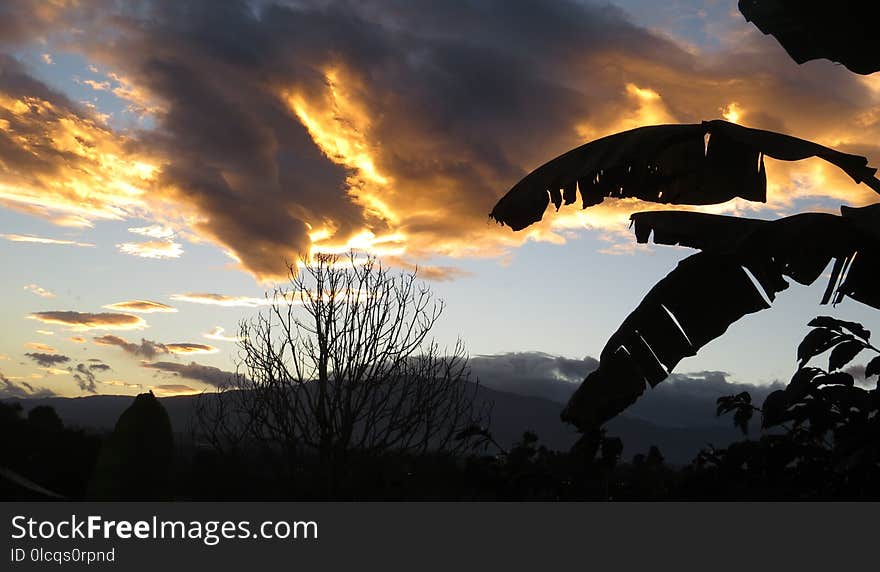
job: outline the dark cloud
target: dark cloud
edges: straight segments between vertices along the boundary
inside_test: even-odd
[[[74,368],[68,368],[81,390],[93,393],[97,393],[96,383],[97,379],[93,371],[84,364],[80,363]]]
[[[731,416],[715,417],[717,397],[737,394],[745,391],[750,393],[753,402],[759,407],[770,392],[785,388],[781,382],[759,385],[729,381],[729,373],[720,371],[704,371],[684,374],[672,374],[668,379],[652,389],[648,389],[642,397],[632,406],[625,411],[627,416],[641,418],[664,426],[679,427],[714,425],[732,425]]]
[[[42,398],[56,396],[55,392],[43,387],[36,387],[26,381],[14,382],[6,377],[1,371],[0,373],[0,399],[13,398]]]
[[[141,338],[140,343],[134,343],[114,335],[105,335],[92,338],[95,344],[109,346],[116,346],[133,355],[144,357],[148,359],[152,359],[159,354],[211,354],[219,351],[216,347],[205,344],[185,342],[177,343],[162,343]]]
[[[161,354],[169,353],[168,347],[164,344],[142,338],[140,344],[130,342],[118,336],[112,335],[94,336],[93,340],[95,344],[107,346],[116,346],[133,355],[153,359],[156,355]]]
[[[172,313],[177,312],[176,308],[170,306],[159,302],[148,300],[130,300],[116,303],[105,306],[107,309],[131,312],[147,313],[164,312]]]
[[[93,363],[88,366],[88,370],[95,371],[105,372],[112,369],[110,365],[103,363]]]
[[[217,387],[221,387],[229,383],[230,379],[236,375],[232,372],[224,371],[218,368],[192,362],[188,364],[184,364],[173,362],[155,362],[143,364],[143,367],[177,375],[181,377],[203,382]]]
[[[492,389],[524,395],[542,397],[564,403],[588,374],[598,367],[598,361],[591,357],[580,359],[571,359],[539,352],[514,352],[496,355],[482,355],[471,358],[470,365],[473,373],[479,380],[481,384]]]
[[[23,42],[34,40],[44,36],[52,28],[63,22],[65,18],[69,15],[66,10],[67,2],[48,2],[41,0],[15,0],[13,1],[0,3],[0,48],[5,44],[12,45]]]
[[[759,406],[771,391],[783,388],[782,384],[757,385],[729,381],[729,373],[718,371],[704,371],[684,374],[672,374],[666,381],[649,390],[625,411],[625,415],[668,427],[731,425],[728,417],[719,418],[715,416],[717,398],[746,391],[750,393],[755,404]],[[589,356],[581,360],[560,357],[538,352],[523,352],[486,356],[478,356],[471,359],[472,372],[479,377],[481,384],[493,389],[523,395],[541,397],[565,404],[587,374],[597,367],[597,361]]]
[[[89,153],[66,153],[46,136],[46,125],[73,118],[93,148],[118,150],[100,157],[144,158],[157,169],[145,184],[144,206],[193,215],[195,233],[223,246],[246,269],[263,278],[285,275],[284,260],[292,261],[311,247],[339,247],[352,239],[386,248],[404,264],[433,255],[492,256],[527,239],[564,240],[558,229],[584,227],[574,208],[519,236],[485,223],[494,202],[523,174],[561,151],[614,131],[657,122],[694,122],[735,109],[743,122],[851,147],[873,144],[880,132],[869,83],[828,62],[813,62],[808,71],[794,64],[778,45],[745,22],[739,24],[742,36],[704,54],[634,24],[624,12],[606,3],[580,1],[492,0],[466,3],[304,0],[293,3],[194,0],[145,2],[105,1],[73,4],[35,28],[17,23],[16,38],[49,34],[56,22],[63,42],[114,74],[114,93],[142,109],[150,108],[156,129],[120,134],[95,125],[81,108],[34,80],[9,58],[0,77],[0,90],[18,101],[28,96],[54,102],[52,110],[8,115],[9,135],[0,142],[2,163],[21,167],[6,180],[31,183],[30,207],[58,203],[57,186],[45,186],[36,175],[74,177],[103,168],[89,163]],[[872,195],[826,173],[785,169],[773,201],[809,193],[839,196],[856,203]],[[115,216],[131,207],[107,188],[85,207],[66,196],[67,209],[94,210],[80,216]],[[594,227],[621,229],[634,204],[610,201],[587,216]],[[427,275],[442,278],[456,274],[443,267]],[[39,154],[20,142],[40,140]],[[10,10],[10,21],[19,22],[22,10]]]
[[[52,367],[69,362],[71,358],[67,356],[59,354],[53,354],[38,352],[32,352],[24,354],[28,357],[42,367]]]

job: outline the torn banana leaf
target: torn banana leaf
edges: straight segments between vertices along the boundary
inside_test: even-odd
[[[489,216],[515,230],[520,230],[540,220],[551,202],[558,208],[575,202],[579,193],[584,208],[601,203],[606,197],[635,198],[656,203],[697,205],[718,204],[736,197],[759,202],[766,202],[766,177],[763,156],[789,161],[819,157],[843,170],[857,183],[865,182],[880,194],[880,181],[875,178],[876,169],[868,166],[866,157],[843,153],[809,141],[773,132],[743,127],[720,119],[696,124],[664,125],[641,127],[595,140],[560,156],[533,171],[520,181],[497,203]]]
[[[880,289],[876,281],[876,269],[880,263],[880,240],[872,223],[880,213],[876,204],[862,209],[843,208],[843,217],[825,213],[807,213],[770,221],[677,211],[644,212],[632,215],[637,240],[645,244],[653,234],[654,243],[689,246],[703,251],[682,260],[675,269],[655,285],[610,338],[600,356],[600,367],[588,376],[563,411],[563,419],[585,429],[595,427],[617,415],[640,396],[648,385],[653,387],[665,379],[682,358],[693,355],[743,316],[769,307],[776,294],[788,287],[787,277],[805,285],[816,281],[831,261],[835,262],[822,303],[847,296],[880,309]]]
[[[800,64],[813,59],[827,59],[844,64],[850,71],[861,74],[870,74],[880,70],[880,53],[877,49],[877,24],[880,19],[880,5],[876,1],[854,0],[838,0],[832,3],[813,0],[739,0],[739,10],[747,21],[751,22],[764,34],[773,35],[793,60]]]

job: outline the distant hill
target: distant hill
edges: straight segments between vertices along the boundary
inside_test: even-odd
[[[657,445],[669,463],[684,464],[692,460],[700,449],[709,443],[720,447],[742,437],[733,427],[715,424],[709,411],[706,424],[686,426],[669,426],[625,415],[612,420],[607,427],[609,435],[620,437],[624,444],[624,457],[630,459],[634,454],[646,452],[651,445]],[[579,435],[569,426],[559,420],[562,403],[538,397],[519,395],[481,387],[480,398],[494,401],[492,416],[492,432],[498,442],[507,448],[520,439],[524,431],[531,431],[539,435],[540,443],[552,449],[562,450],[570,448]],[[70,398],[57,397],[19,400],[25,410],[41,405],[50,405],[55,409],[66,425],[99,431],[112,429],[122,411],[134,401],[132,396],[95,395],[86,397]],[[196,395],[160,398],[168,412],[174,431],[179,434],[189,434]],[[675,407],[675,403],[668,403],[668,407]]]

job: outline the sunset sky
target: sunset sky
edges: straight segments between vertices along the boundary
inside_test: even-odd
[[[653,284],[692,250],[636,245],[627,224],[629,214],[645,207],[632,200],[609,200],[585,211],[573,204],[518,233],[488,220],[493,204],[521,177],[550,158],[590,140],[636,126],[722,118],[745,125],[784,132],[880,161],[880,74],[862,77],[826,60],[796,65],[772,37],[764,36],[738,13],[735,0],[655,2],[644,0],[351,1],[21,0],[0,4],[0,252],[4,270],[0,288],[0,396],[132,394],[151,388],[159,395],[199,392],[236,367],[238,322],[263,309],[264,292],[285,276],[285,262],[305,253],[369,250],[394,268],[416,267],[448,307],[434,333],[443,345],[462,337],[472,355],[535,351],[575,358],[598,355],[605,341]],[[825,283],[808,288],[792,285],[768,311],[747,317],[678,368],[679,372],[723,371],[736,382],[765,383],[790,377],[795,367],[795,349],[813,315],[830,314],[878,329],[877,312],[848,298],[835,308],[818,306]],[[784,163],[767,160],[768,204],[732,201],[705,211],[765,218],[874,202],[878,195],[819,160]]]

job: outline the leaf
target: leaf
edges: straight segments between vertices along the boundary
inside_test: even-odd
[[[797,348],[797,358],[800,363],[801,367],[813,357],[824,352],[837,343],[842,340],[843,336],[838,332],[830,329],[820,328],[815,328],[807,334]]]
[[[739,407],[734,415],[734,425],[740,429],[744,435],[748,435],[749,423],[753,415],[754,410],[750,407]]]
[[[864,342],[853,339],[842,342],[833,349],[829,358],[829,371],[834,371],[841,368],[847,364],[861,352],[865,347]]]
[[[600,447],[601,455],[603,460],[609,463],[614,463],[618,461],[623,451],[623,441],[618,437],[607,437],[602,439]]]
[[[570,151],[535,169],[510,189],[493,208],[490,217],[518,231],[541,219],[551,201],[558,207],[573,200],[573,184],[580,192],[584,208],[600,203],[606,198],[636,198],[653,203],[699,205],[718,204],[737,197],[760,202],[766,202],[766,177],[762,156],[788,161],[819,157],[839,167],[858,183],[864,182],[880,193],[880,181],[873,177],[877,170],[867,166],[867,158],[839,152],[809,141],[774,132],[748,128],[720,120],[713,120],[695,124],[663,125],[642,127],[598,139]]]
[[[784,390],[777,390],[772,392],[766,397],[762,407],[762,428],[768,428],[783,423],[789,419],[787,412],[789,403],[788,398]]]
[[[870,337],[870,332],[859,323],[841,320],[827,316],[818,316],[809,322],[808,326],[833,329],[837,331],[847,330],[864,340],[868,341]]]
[[[588,376],[576,392],[563,412],[563,419],[583,428],[601,424],[616,415],[633,402],[644,392],[646,384],[654,386],[664,380],[681,359],[694,354],[708,342],[722,335],[732,323],[745,315],[769,307],[738,262],[727,256],[710,253],[699,253],[682,260],[674,270],[651,289],[639,305],[624,321],[616,332],[611,336],[601,354],[599,367]]]
[[[865,369],[864,375],[866,379],[870,376],[880,374],[880,356],[878,356],[869,361]]]
[[[866,24],[880,21],[880,9],[876,2],[866,2],[862,0],[839,0],[833,4],[822,2],[806,2],[794,0],[739,0],[739,9],[746,20],[752,22],[763,34],[773,35],[793,60],[800,64],[810,60],[823,58],[842,63],[851,71],[861,74],[870,74],[880,70],[880,56],[876,49],[875,27]]]
[[[821,375],[824,375],[824,371],[814,367],[801,367],[795,373],[785,390],[789,404],[797,404],[812,391],[814,384],[814,379]]]
[[[833,385],[853,387],[854,383],[854,380],[851,374],[844,372],[837,372],[824,375],[822,375],[815,378],[815,384],[826,386]]]
[[[822,302],[828,302],[831,292],[836,290],[835,304],[845,295],[876,308],[880,308],[880,290],[874,277],[880,262],[880,232],[871,231],[873,221],[880,228],[880,209],[871,209],[880,205],[857,209],[843,208],[843,217],[827,213],[803,213],[770,221],[679,211],[655,211],[635,213],[631,217],[638,242],[646,243],[652,235],[656,244],[678,244],[737,257],[762,285],[771,302],[776,293],[788,287],[783,277],[788,277],[808,286],[821,276],[832,259],[837,260],[829,280],[829,288]],[[847,278],[838,286],[839,277],[845,273]],[[853,322],[846,323],[856,329],[859,325]],[[870,334],[863,328],[859,334]]]

